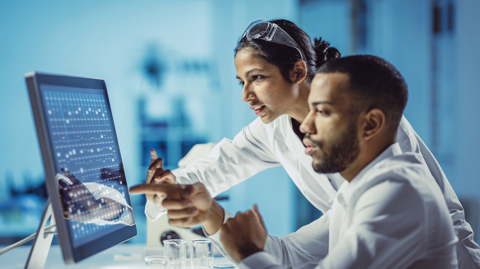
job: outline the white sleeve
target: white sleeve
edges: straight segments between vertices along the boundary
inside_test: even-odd
[[[422,200],[412,186],[404,182],[387,181],[379,184],[364,192],[357,202],[352,215],[346,214],[346,221],[352,223],[327,256],[316,268],[406,268],[425,254],[427,241],[426,232],[425,214]]]
[[[282,265],[271,255],[265,251],[261,251],[251,255],[246,258],[239,263],[239,268],[244,269],[288,269],[292,268],[299,269],[310,269],[315,267],[319,263],[314,261],[307,262],[303,264],[294,266],[290,266]]]
[[[330,214],[331,210],[328,210],[322,217],[307,225],[302,227],[295,232],[283,237],[278,237],[268,236],[264,250],[276,258],[280,264],[290,267],[291,266],[295,268],[305,268],[305,266],[313,263],[316,264],[328,254],[329,238],[329,232]]]
[[[266,252],[265,251],[261,251],[251,255],[244,259],[243,259],[239,265],[239,269],[278,269],[289,268],[282,265],[277,262],[275,258]]]
[[[257,119],[245,127],[232,141],[225,138],[214,147],[207,157],[195,161],[183,169],[174,171],[177,183],[182,184],[191,184],[197,182],[202,182],[213,197],[239,183],[268,168],[279,166],[280,164],[273,150],[273,143],[276,131],[276,121],[269,124],[265,124],[259,119]],[[149,220],[156,220],[166,211],[147,201],[145,209],[145,213]]]
[[[273,150],[273,143],[275,135],[276,122],[265,124],[258,119],[247,126],[231,140],[225,138],[218,143],[206,157],[195,161],[183,169],[175,173],[177,182],[183,184],[189,184],[197,182],[202,182],[213,197],[239,183],[268,168],[279,166],[280,164]]]
[[[249,266],[256,265],[250,268],[278,268],[276,267],[269,267],[270,262],[274,261],[280,268],[286,267],[303,268],[312,268],[322,259],[328,254],[328,231],[330,216],[330,210],[327,213],[317,220],[303,227],[296,232],[286,236],[278,238],[273,236],[268,235],[265,247],[263,252],[252,255],[242,261],[240,268],[249,268]],[[214,245],[216,245],[223,255],[228,258],[228,257],[220,241],[219,232],[209,235],[204,231]],[[224,223],[230,218],[234,218],[232,214],[225,210]],[[266,261],[257,262],[258,259]],[[262,267],[264,265],[267,267]]]
[[[163,206],[159,205],[158,206],[148,200],[147,201],[145,208],[145,211],[144,211],[147,218],[151,221],[155,221],[168,212],[166,210]]]

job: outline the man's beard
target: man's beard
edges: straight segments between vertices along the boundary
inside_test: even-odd
[[[321,159],[314,160],[312,164],[314,170],[319,173],[330,173],[341,172],[345,170],[347,166],[351,163],[358,157],[359,153],[359,143],[357,135],[357,125],[351,121],[347,129],[338,140],[330,145],[328,150],[326,149],[324,144],[318,141],[311,139],[307,133],[306,137],[312,141],[323,153],[323,158]]]

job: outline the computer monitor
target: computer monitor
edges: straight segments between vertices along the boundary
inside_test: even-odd
[[[45,179],[56,225],[58,238],[66,264],[75,263],[108,248],[134,237],[137,233],[121,156],[106,87],[105,80],[35,73],[31,72],[25,75],[45,172]],[[43,231],[41,226],[39,232]]]

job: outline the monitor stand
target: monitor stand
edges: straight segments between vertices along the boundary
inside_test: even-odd
[[[52,208],[51,200],[49,197],[42,215],[41,221],[28,258],[24,269],[43,269],[46,261],[53,237],[56,232],[55,226],[48,230],[46,228],[55,224],[55,220]]]

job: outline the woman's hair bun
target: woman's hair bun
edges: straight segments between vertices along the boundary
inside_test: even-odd
[[[315,59],[316,68],[318,68],[322,65],[329,60],[336,58],[340,58],[341,56],[339,50],[334,47],[330,47],[330,43],[326,41],[322,40],[322,38],[314,38],[314,50],[316,54],[316,61]]]

